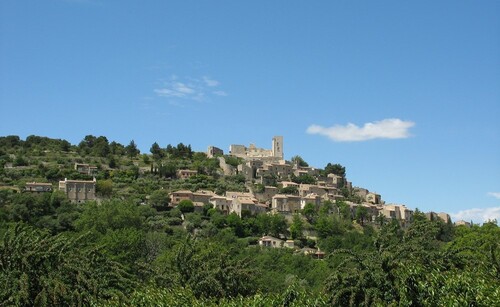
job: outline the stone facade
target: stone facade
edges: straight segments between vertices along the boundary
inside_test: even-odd
[[[98,168],[96,166],[92,166],[88,164],[76,163],[75,162],[74,169],[81,174],[83,174],[91,176],[96,176],[98,172]]]
[[[33,192],[38,193],[47,192],[51,192],[52,190],[52,184],[50,183],[44,183],[33,182],[29,183],[26,183],[24,190],[26,192]]]
[[[178,170],[177,173],[177,178],[182,179],[187,179],[198,174],[199,173],[195,170]]]
[[[259,239],[259,245],[263,247],[266,247],[279,248],[283,247],[284,241],[280,239],[270,236],[264,236]]]
[[[230,155],[242,158],[246,160],[251,160],[260,159],[272,161],[276,161],[283,160],[284,156],[283,147],[283,136],[274,136],[272,142],[272,149],[265,149],[256,147],[254,144],[251,144],[247,147],[243,145],[238,145],[234,144],[230,145]]]
[[[73,180],[69,180],[65,179],[64,181],[59,181],[59,190],[65,192],[68,198],[72,202],[76,202],[78,203],[96,199],[95,191],[96,183],[95,177],[92,181]]]
[[[209,146],[207,150],[207,156],[208,158],[212,158],[218,156],[222,156],[224,154],[223,150],[214,146]]]

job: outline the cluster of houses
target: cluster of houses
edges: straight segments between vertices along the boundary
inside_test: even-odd
[[[177,206],[182,200],[189,200],[193,202],[196,210],[201,210],[205,204],[212,204],[214,208],[225,214],[229,214],[234,213],[241,217],[246,214],[252,215],[269,212],[276,214],[281,214],[289,218],[294,214],[299,213],[304,209],[307,204],[312,204],[318,209],[324,201],[328,201],[332,200],[332,195],[327,192],[330,189],[315,185],[299,184],[284,182],[283,187],[291,184],[298,185],[299,195],[280,194],[278,188],[273,186],[265,186],[261,193],[243,192],[233,192],[229,191],[222,195],[218,195],[211,191],[202,190],[194,192],[187,190],[181,190],[170,193],[170,205],[173,207]],[[354,219],[358,207],[361,206],[366,208],[367,215],[374,221],[377,216],[381,215],[388,219],[397,219],[404,227],[412,221],[413,211],[404,205],[392,204],[385,204],[375,201],[381,198],[375,198],[367,197],[367,201],[359,204],[348,201],[343,202],[349,206],[351,215]],[[333,199],[341,199],[343,198],[335,193]]]
[[[202,210],[204,205],[211,204],[221,212],[225,214],[234,213],[238,215],[266,213],[281,214],[289,218],[294,214],[302,211],[308,203],[318,208],[325,201],[334,202],[341,199],[348,206],[353,219],[359,207],[364,207],[368,217],[373,221],[379,216],[400,221],[401,225],[405,226],[412,222],[413,211],[402,204],[387,204],[382,200],[381,195],[363,188],[355,187],[342,176],[331,174],[321,177],[320,170],[313,167],[304,167],[297,163],[293,164],[283,160],[283,136],[275,136],[272,140],[272,149],[266,149],[258,148],[252,144],[248,147],[241,145],[231,145],[229,154],[242,159],[243,163],[234,168],[224,163],[223,150],[213,146],[209,147],[207,153],[209,157],[219,157],[223,171],[227,175],[242,174],[248,182],[260,183],[259,191],[251,191],[253,186],[249,185],[249,192],[227,192],[223,195],[218,195],[211,191],[202,190],[198,191],[181,190],[170,192],[170,206],[175,207],[183,200],[191,200],[195,206],[195,210]],[[92,180],[71,180],[65,179],[59,182],[58,190],[65,192],[70,201],[78,203],[96,199],[96,178]],[[26,184],[25,191],[39,193],[52,191],[52,184],[32,182]],[[74,169],[81,174],[92,176],[97,175],[97,167],[75,162]],[[317,179],[315,184],[301,184],[290,181],[291,176],[299,177],[307,174]],[[347,189],[357,196],[361,203],[355,203],[344,199],[341,189]],[[198,174],[196,170],[179,170],[176,175],[180,179],[187,179]],[[430,219],[440,218],[446,222],[451,222],[449,214],[429,212],[426,216]],[[460,221],[456,223],[470,227],[470,223]],[[294,191],[294,193],[280,193],[280,191]]]
[[[250,192],[227,192],[223,195],[218,195],[211,191],[190,191],[186,190],[174,191],[170,193],[170,205],[175,207],[183,200],[190,200],[195,205],[195,209],[200,210],[206,204],[211,204],[224,214],[234,213],[238,215],[263,213],[267,212],[281,214],[289,217],[293,214],[301,212],[307,204],[311,204],[318,208],[326,201],[334,202],[338,200],[344,200],[341,189],[346,188],[354,193],[363,201],[359,204],[345,200],[354,218],[358,206],[366,207],[367,215],[373,219],[380,215],[390,219],[398,219],[402,225],[407,225],[412,219],[413,211],[405,206],[397,204],[385,204],[382,200],[380,195],[361,188],[352,187],[352,183],[342,176],[331,174],[321,177],[319,169],[301,166],[297,163],[293,164],[283,160],[283,136],[275,136],[272,141],[272,149],[266,149],[258,148],[252,144],[248,147],[241,145],[231,145],[229,154],[242,159],[242,163],[236,168],[224,164],[223,150],[213,146],[208,147],[207,153],[209,157],[219,156],[223,170],[226,175],[242,174],[248,182],[260,183],[261,188],[257,191],[252,191],[252,186],[249,187]],[[318,179],[315,184],[301,184],[289,181],[292,176],[299,177],[303,175],[308,175]],[[177,178],[187,178],[196,175],[196,171],[188,170],[179,170]],[[294,193],[280,193],[280,191],[297,191]],[[279,188],[268,183],[278,184]]]
[[[63,191],[71,202],[77,203],[81,203],[92,200],[96,200],[96,179],[90,180],[68,180],[66,177],[63,181],[59,181],[58,190]],[[53,188],[51,183],[31,182],[26,183],[24,191],[27,192],[39,193],[48,192],[52,192]],[[78,173],[91,176],[95,176],[97,173],[97,167],[86,164],[75,163],[74,168]]]

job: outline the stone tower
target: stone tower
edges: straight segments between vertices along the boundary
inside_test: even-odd
[[[276,157],[281,159],[281,161],[284,157],[283,150],[283,136],[274,136],[272,142],[272,153],[273,157]]]

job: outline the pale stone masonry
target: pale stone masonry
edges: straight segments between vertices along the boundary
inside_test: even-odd
[[[171,206],[175,206],[179,204],[182,200],[189,200],[195,203],[205,204],[209,203],[210,199],[215,196],[217,196],[214,192],[210,191],[202,190],[196,192],[192,192],[188,190],[178,190],[180,191],[176,191],[169,194],[170,202]]]
[[[75,163],[74,168],[75,170],[81,174],[83,174],[91,176],[96,176],[98,172],[98,168],[96,166],[92,166],[88,164],[79,163]]]
[[[59,190],[65,192],[68,198],[72,202],[76,202],[78,203],[96,199],[95,191],[96,185],[96,181],[95,177],[92,181],[74,180],[69,180],[65,178],[65,180],[59,182]]]
[[[213,146],[209,146],[207,150],[207,156],[208,158],[212,158],[218,156],[222,156],[224,154],[223,150],[217,147]]]
[[[437,220],[438,218],[442,220],[442,221],[446,223],[450,223],[451,221],[449,214],[442,212],[438,213],[430,211],[432,212],[430,212],[425,213],[427,219],[432,220]]]
[[[283,247],[285,241],[282,240],[271,236],[264,236],[259,239],[259,245],[263,247],[266,247],[279,248]]]
[[[199,173],[195,170],[178,170],[177,173],[177,178],[182,179],[187,179],[194,176],[198,174]]]
[[[257,148],[254,144],[250,144],[248,148],[243,145],[238,145],[234,144],[230,145],[230,155],[242,158],[248,160],[261,159],[271,161],[276,161],[283,160],[284,156],[283,145],[283,136],[275,136],[272,140],[272,148],[270,149]]]
[[[471,226],[471,223],[469,222],[467,222],[463,220],[460,220],[454,223],[456,227],[457,226],[464,226],[468,228],[472,227]]]
[[[43,183],[35,182],[25,183],[25,187],[24,191],[27,192],[33,192],[38,193],[47,192],[51,192],[52,190],[52,184],[50,183]]]

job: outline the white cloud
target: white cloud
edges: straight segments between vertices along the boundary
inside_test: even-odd
[[[218,86],[220,84],[219,81],[211,79],[211,78],[205,76],[204,75],[203,80],[207,86],[212,87]]]
[[[380,138],[385,139],[395,139],[408,138],[410,135],[408,130],[416,124],[410,121],[405,121],[398,119],[384,119],[384,120],[367,123],[364,124],[363,127],[359,127],[354,124],[350,123],[344,126],[340,125],[335,125],[331,127],[324,127],[317,125],[312,125],[307,128],[307,133],[312,134],[318,134],[326,136],[331,139],[338,142],[357,141],[363,141]]]
[[[155,93],[159,96],[166,97],[172,97],[185,98],[190,96],[196,94],[196,90],[192,86],[185,84],[181,82],[168,82],[170,83],[166,83],[164,87],[159,89],[154,89]]]
[[[459,220],[469,221],[473,221],[475,223],[481,223],[486,222],[490,220],[497,219],[495,220],[500,221],[500,207],[492,207],[490,208],[476,208],[464,210],[460,211],[456,213],[451,213],[450,215],[455,222]]]
[[[500,192],[489,192],[488,195],[491,196],[496,197],[494,198],[500,199]]]
[[[163,81],[159,88],[154,89],[154,93],[159,97],[170,99],[169,100],[170,105],[180,105],[179,100],[205,101],[211,96],[228,96],[227,92],[218,89],[216,90],[210,89],[218,87],[220,83],[217,81],[207,77],[198,78],[181,78],[176,75],[172,75],[167,81]]]
[[[228,94],[224,91],[215,91],[212,93],[218,96],[228,96]]]

